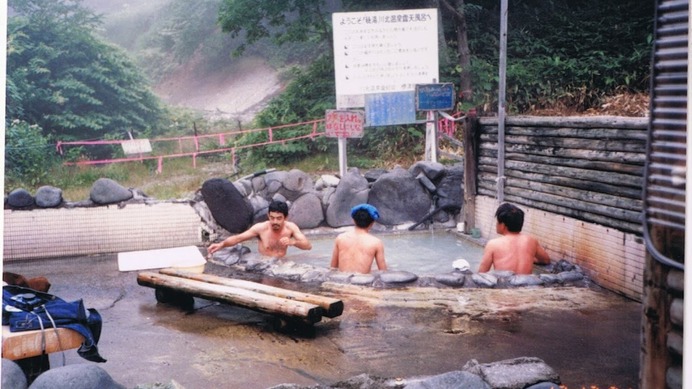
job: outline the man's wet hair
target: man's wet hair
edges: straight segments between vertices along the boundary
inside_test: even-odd
[[[519,208],[513,205],[508,203],[504,203],[498,207],[495,215],[498,221],[499,222],[504,224],[510,232],[521,232],[523,227],[524,219],[524,212]]]
[[[269,205],[268,210],[268,212],[279,212],[283,214],[286,218],[288,215],[288,206],[285,202],[277,200],[273,200]]]
[[[352,213],[352,217],[354,221],[356,226],[360,228],[366,228],[371,225],[374,221],[368,210],[364,209],[360,209]]]

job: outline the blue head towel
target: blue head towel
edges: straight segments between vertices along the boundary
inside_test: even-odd
[[[351,217],[353,217],[355,213],[356,212],[360,210],[366,210],[372,218],[374,220],[380,219],[379,218],[379,214],[376,208],[373,206],[369,204],[361,204],[354,206],[351,210]]]

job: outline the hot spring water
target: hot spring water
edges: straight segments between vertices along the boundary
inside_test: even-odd
[[[430,275],[450,272],[454,270],[452,263],[458,259],[466,259],[470,265],[470,270],[477,271],[482,257],[483,247],[449,232],[407,233],[378,233],[373,233],[383,241],[385,250],[385,260],[389,270],[404,270],[420,275]],[[334,243],[334,237],[309,237],[313,247],[311,251],[303,251],[293,248],[289,249],[287,258],[298,263],[308,264],[317,267],[329,267]],[[377,266],[373,264],[373,271]]]

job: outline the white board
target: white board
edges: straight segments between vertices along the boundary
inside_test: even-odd
[[[118,253],[118,267],[120,271],[128,271],[160,268],[175,267],[184,268],[201,266],[205,264],[206,260],[196,246],[181,247],[152,250],[126,252]]]
[[[333,31],[335,82],[338,109],[362,107],[363,100],[357,96],[373,93],[385,93],[413,91],[416,85],[439,82],[438,46],[438,17],[437,8],[423,9],[333,13],[332,18]]]
[[[121,145],[123,149],[123,152],[127,155],[139,154],[148,153],[152,152],[152,148],[149,139],[134,139],[130,140],[122,141]]]

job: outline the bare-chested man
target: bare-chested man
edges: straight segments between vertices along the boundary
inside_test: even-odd
[[[288,207],[286,203],[281,201],[272,201],[269,206],[268,211],[268,221],[257,223],[245,232],[231,236],[219,243],[211,244],[208,248],[208,253],[213,254],[217,251],[225,247],[231,247],[237,244],[253,238],[258,238],[258,249],[260,254],[271,257],[285,257],[288,246],[293,246],[303,250],[310,250],[312,245],[296,224],[286,220],[288,213]]]
[[[343,272],[351,272],[369,274],[374,260],[379,270],[384,271],[387,269],[384,257],[384,246],[381,240],[369,233],[375,221],[379,218],[379,214],[376,208],[368,204],[361,204],[352,208],[351,213],[355,226],[353,230],[342,233],[335,240],[331,263],[331,267]]]
[[[550,264],[550,258],[546,251],[534,237],[521,233],[524,220],[524,212],[514,205],[506,203],[499,206],[495,215],[497,219],[496,231],[503,236],[490,240],[486,245],[481,263],[478,272],[488,272],[492,265],[495,270],[509,270],[517,274],[531,274],[534,263],[543,264]]]

